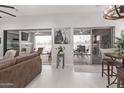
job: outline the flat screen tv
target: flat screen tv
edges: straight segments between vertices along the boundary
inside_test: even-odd
[[[22,41],[28,41],[29,34],[25,32],[21,32],[21,37]]]

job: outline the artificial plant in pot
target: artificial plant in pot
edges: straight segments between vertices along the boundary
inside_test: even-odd
[[[124,53],[124,34],[121,34],[121,37],[116,37],[117,41],[117,47],[118,47],[120,52]]]
[[[58,54],[63,53],[65,49],[65,47],[64,46],[60,46],[57,48],[55,49],[58,50]]]

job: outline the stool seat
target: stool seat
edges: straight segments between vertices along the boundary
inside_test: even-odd
[[[101,60],[104,62],[114,62],[112,61],[114,60],[105,58]]]

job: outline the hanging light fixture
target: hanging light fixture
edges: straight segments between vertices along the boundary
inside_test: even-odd
[[[0,8],[4,9],[2,8],[11,9],[17,11],[17,9],[15,7],[6,5],[0,5]],[[16,17],[16,15],[10,13],[0,9],[0,12],[13,17]],[[1,19],[3,17],[1,16],[0,16]]]
[[[114,20],[122,18],[124,18],[124,5],[112,5],[108,7],[104,12],[104,16],[102,16],[106,19],[110,20]]]

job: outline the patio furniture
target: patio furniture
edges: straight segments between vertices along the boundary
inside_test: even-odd
[[[88,50],[89,52],[88,48],[86,51],[86,47],[81,45],[78,45],[76,50],[74,50],[74,55],[75,55],[79,56],[77,55],[84,56],[87,52]]]

